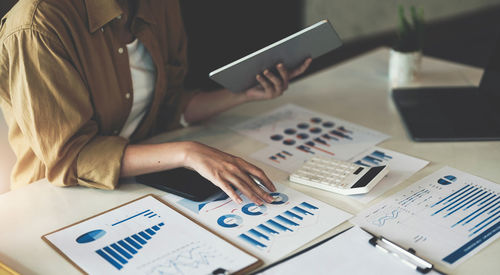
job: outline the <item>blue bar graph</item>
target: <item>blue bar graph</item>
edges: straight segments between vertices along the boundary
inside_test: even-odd
[[[152,210],[147,209],[149,210],[146,210],[137,214],[127,218],[123,220],[117,222],[111,225],[114,226],[115,226],[119,224],[127,221],[131,219],[146,213],[146,212],[150,212]]]
[[[268,224],[284,232],[288,231],[293,232],[293,230],[287,227],[282,225],[275,221],[271,219],[267,221]]]
[[[492,201],[488,204],[482,207],[486,207],[488,208],[485,209],[478,213],[474,216],[464,223],[464,225],[467,224],[478,217],[478,216],[482,215],[482,214],[495,206],[499,203],[500,203],[500,201],[495,200],[493,201]],[[491,205],[491,206],[488,207],[487,206],[494,202],[496,201],[496,203]]]
[[[143,231],[138,233],[142,238],[144,238],[146,240],[150,240],[151,238],[150,236]]]
[[[466,207],[465,210],[466,210],[480,202],[486,198],[487,198],[491,195],[493,194],[488,194],[485,190],[484,193],[479,197],[471,204]]]
[[[267,246],[260,242],[250,237],[245,234],[240,234],[239,237],[251,244],[257,247],[262,248],[266,248]]]
[[[125,264],[129,261],[126,260],[113,250],[109,247],[107,246],[103,248],[104,251],[111,255],[114,259],[118,260],[121,264]]]
[[[475,234],[488,226],[492,223],[497,221],[500,218],[498,217],[485,224],[481,227],[476,230],[469,235],[469,236],[473,236]]]
[[[491,196],[493,197],[488,198],[488,200],[482,202],[478,205],[482,205],[487,202],[491,199],[493,199],[497,197],[496,195]]]
[[[293,207],[292,210],[294,210],[302,214],[307,215],[314,215],[314,214],[301,208],[297,206]]]
[[[415,199],[419,198],[424,194],[429,193],[429,190],[425,189],[423,189],[419,191],[404,199],[400,201],[399,202],[400,205],[404,206],[411,202],[415,201]]]
[[[449,216],[461,209],[476,199],[480,194],[479,194],[481,190],[478,190],[477,192],[470,196],[454,206],[447,210],[450,211],[452,211],[443,216],[445,217]],[[461,207],[458,207],[459,206]],[[453,210],[454,209],[456,210]]]
[[[114,250],[118,251],[121,255],[128,259],[130,259],[133,257],[122,248],[116,244],[114,243],[115,244],[111,244],[111,246]]]
[[[300,216],[288,210],[284,212],[284,216],[285,215],[291,218],[295,218],[301,220],[302,220],[304,219]]]
[[[302,202],[300,205],[310,209],[315,210],[319,208],[306,202]]]
[[[484,205],[478,209],[468,215],[460,220],[452,226],[452,228],[466,220],[477,213],[476,218],[477,216],[481,214],[480,211],[481,211],[496,200],[497,199],[490,201],[489,203]],[[472,220],[475,218],[474,216],[473,218],[463,224],[463,225],[467,224]],[[494,197],[491,197],[491,198],[487,200],[489,200]],[[478,212],[480,214],[477,214]]]
[[[147,244],[147,240],[153,239],[151,236],[156,234],[155,232],[159,231],[164,224],[163,222],[139,232],[109,245],[95,251],[99,256],[114,267],[119,270],[133,258],[133,255],[138,253],[138,250],[142,249],[143,245]],[[134,217],[138,215],[132,216]]]
[[[125,241],[129,243],[131,245],[136,249],[141,249],[142,247],[142,246],[133,240],[129,237],[128,237],[124,239],[126,240]]]
[[[431,208],[441,203],[447,199],[459,193],[465,189],[466,188],[470,186],[468,185],[465,186],[460,189],[449,195],[437,202],[432,205]]]
[[[433,216],[439,213],[449,207],[451,207],[456,203],[462,200],[465,196],[467,196],[468,195],[476,189],[478,189],[471,186],[471,187],[467,189],[462,193],[460,197],[455,198],[454,201],[447,205],[443,207],[439,210],[433,213],[432,216]],[[449,199],[448,201],[450,201]]]
[[[137,251],[124,241],[123,240],[119,240],[121,241],[118,241],[118,244],[123,247],[129,252],[136,255]]]
[[[282,222],[289,225],[294,226],[298,226],[300,225],[280,215],[279,215],[275,217],[277,218],[275,219],[277,219]]]
[[[101,250],[100,249],[95,252],[108,262],[114,266],[115,268],[119,270],[122,269],[122,265],[121,265],[107,254]]]
[[[260,248],[270,247],[274,239],[275,238],[287,232],[295,232],[289,227],[294,227],[300,230],[300,223],[304,220],[306,215],[315,216],[312,212],[320,209],[316,206],[306,202],[298,204],[302,207],[296,206],[277,215],[273,218],[266,221],[265,224],[260,224],[254,228],[247,231],[243,234],[239,235],[240,239],[253,246]],[[305,208],[311,210],[311,212],[304,209]]]
[[[381,151],[376,150],[370,155],[372,155],[379,158],[386,159],[392,159],[393,157],[389,155],[388,155]]]
[[[271,239],[269,237],[254,229],[250,229],[248,232],[254,236],[258,238],[261,238],[267,240]]]
[[[496,216],[497,216],[498,213],[500,213],[500,211],[497,212],[493,215],[491,215],[487,218],[485,219],[481,222],[475,225],[475,226],[470,229],[469,230],[469,231],[473,231],[476,228],[480,226],[492,218]]]
[[[140,243],[141,245],[145,245],[147,242],[136,234],[135,234],[131,236],[133,237],[132,238],[136,241]]]

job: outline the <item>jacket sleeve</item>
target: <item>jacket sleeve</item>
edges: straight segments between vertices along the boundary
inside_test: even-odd
[[[60,186],[80,185],[106,189],[114,189],[118,183],[123,153],[128,141],[118,136],[100,136],[98,132],[98,126],[93,117],[93,107],[89,92],[79,73],[72,64],[66,52],[57,38],[49,34],[28,29],[17,31],[6,39],[3,44],[10,49],[9,64],[9,71],[10,99],[15,119],[34,153],[46,166],[45,176],[53,184]]]
[[[189,90],[184,88],[184,82],[188,69],[188,41],[183,22],[179,2],[175,0],[167,2],[165,14],[167,22],[165,24],[171,28],[167,30],[174,46],[169,47],[170,51],[165,55],[169,57],[165,62],[165,69],[167,81],[167,95],[161,105],[155,125],[153,133],[156,134],[161,132],[181,127],[180,120],[181,116],[185,111],[190,101],[194,95],[200,91],[196,90]]]

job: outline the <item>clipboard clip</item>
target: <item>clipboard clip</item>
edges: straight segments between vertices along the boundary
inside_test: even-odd
[[[361,229],[366,232],[372,236],[368,242],[373,246],[380,249],[385,252],[390,254],[400,259],[404,263],[422,274],[426,274],[433,270],[437,271],[439,273],[444,274],[434,269],[433,264],[416,255],[416,251],[414,249],[410,248],[407,250],[393,242],[383,237],[382,236],[378,237],[373,234],[362,228]]]

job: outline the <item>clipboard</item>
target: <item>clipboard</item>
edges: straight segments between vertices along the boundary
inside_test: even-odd
[[[224,266],[220,266],[212,271],[212,274],[245,274],[263,265],[263,261],[245,249],[240,247],[224,237],[208,228],[195,220],[184,214],[173,206],[152,194],[147,194],[149,195],[142,196],[136,199],[97,214],[85,219],[59,229],[46,234],[41,237],[45,242],[83,274],[89,274],[84,270],[85,269],[72,259],[59,247],[49,239],[49,236],[55,233],[61,232],[70,228],[99,217],[106,214],[144,199],[150,197],[154,199],[183,217],[197,226],[201,227],[207,234],[208,237],[211,233],[217,239],[242,253],[247,255],[256,259],[255,262],[231,273],[226,270]],[[116,248],[112,251],[117,252]],[[78,239],[85,235],[81,235]],[[186,223],[181,226],[186,226]],[[129,246],[133,249],[132,245]],[[199,237],[203,239],[203,236]],[[85,241],[85,238],[81,239]],[[124,248],[122,245],[120,248]],[[107,253],[108,257],[109,253]]]
[[[357,270],[341,271],[340,274],[348,273],[353,274],[412,274],[416,271],[421,274],[446,274],[436,269],[430,262],[417,256],[415,251],[411,248],[407,250],[392,242],[383,237],[378,237],[367,231],[361,228],[355,226],[347,229],[316,244],[306,248],[264,268],[253,272],[251,275],[286,274],[291,268],[298,273],[302,272],[302,268],[308,269],[312,274],[317,273],[317,270],[310,270],[309,260],[300,257],[311,257],[308,252],[315,253],[315,250],[324,249],[321,253],[327,254],[329,258],[331,250],[342,249],[337,246],[340,242],[332,246],[326,247],[336,238],[344,238],[349,239],[353,237],[352,233],[360,233],[369,235],[363,240],[364,244],[363,248],[371,253],[373,246],[373,251],[379,258],[388,261],[380,264],[382,265],[393,264],[400,265],[396,268],[407,273],[398,272],[394,273],[384,271],[380,272],[375,266],[370,266],[369,259],[363,257],[359,255],[355,255],[363,259],[363,265],[367,265],[371,269],[369,273]],[[323,266],[336,269],[340,267],[334,261],[322,262],[320,257],[314,257],[314,262],[316,266],[321,266],[324,262]],[[357,245],[347,240],[343,243],[353,247]],[[410,268],[400,264],[401,262],[409,266]],[[342,250],[347,254],[350,250]],[[381,252],[379,249],[385,252]]]

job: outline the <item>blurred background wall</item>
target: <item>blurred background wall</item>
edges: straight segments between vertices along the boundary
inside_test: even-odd
[[[381,0],[377,1],[369,0],[303,0],[303,25],[306,26],[314,23],[322,19],[330,19],[342,38],[346,40],[359,39],[360,37],[393,30],[397,23],[397,8],[400,4],[406,6],[414,5],[424,10],[424,16],[428,23],[450,19],[465,14],[480,11],[500,4],[500,0],[390,0]]]

